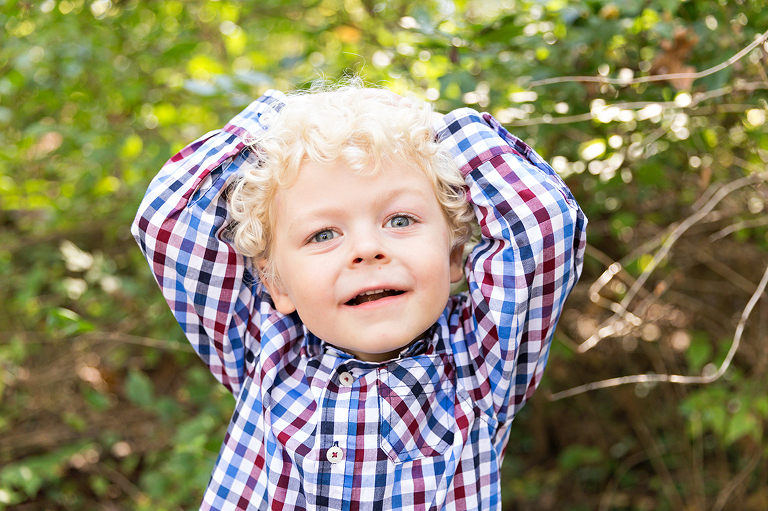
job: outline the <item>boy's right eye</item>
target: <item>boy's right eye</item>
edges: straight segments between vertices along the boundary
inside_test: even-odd
[[[326,229],[318,232],[311,237],[311,242],[320,243],[329,241],[336,237],[336,233],[332,230]]]

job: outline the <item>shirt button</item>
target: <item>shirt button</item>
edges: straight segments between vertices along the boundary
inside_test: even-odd
[[[343,452],[341,448],[337,446],[334,446],[327,450],[327,459],[332,463],[337,463],[343,460]]]
[[[339,380],[342,386],[349,387],[351,387],[354,381],[354,377],[348,372],[342,372],[339,376]]]

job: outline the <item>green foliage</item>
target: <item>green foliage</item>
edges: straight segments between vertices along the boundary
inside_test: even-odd
[[[79,443],[75,445],[69,445],[40,456],[28,457],[23,460],[8,465],[0,470],[0,509],[4,509],[8,506],[21,503],[32,497],[36,496],[40,489],[47,485],[57,485],[62,481],[68,464],[73,457],[84,457],[93,451],[93,445]]]
[[[768,419],[768,398],[765,394],[764,389],[756,387],[751,383],[747,383],[733,390],[720,386],[707,387],[692,393],[681,403],[681,412],[690,419],[690,435],[695,438],[700,438],[708,432],[714,433],[727,445],[731,445],[745,437],[750,437],[757,442],[762,441],[764,420]]]
[[[586,464],[593,464],[602,461],[603,454],[598,448],[575,445],[568,448],[561,453],[559,457],[559,463],[562,468],[566,470],[573,470]]]
[[[152,406],[155,400],[154,393],[154,386],[150,378],[140,371],[130,371],[125,380],[125,392],[128,400],[137,405],[143,407],[148,408]]]
[[[490,111],[512,132],[536,148],[566,180],[590,218],[589,251],[582,280],[564,312],[542,390],[559,390],[599,379],[638,373],[710,374],[725,359],[736,324],[765,266],[768,238],[765,185],[758,180],[727,195],[712,211],[679,237],[656,267],[653,256],[682,222],[700,209],[717,187],[764,171],[768,157],[765,44],[761,44],[723,70],[696,78],[632,81],[666,73],[706,71],[746,48],[768,25],[765,0],[718,1],[692,0],[615,1],[535,0],[192,0],[188,1],[88,0],[0,1],[0,324],[0,506],[77,509],[171,509],[196,507],[232,412],[233,400],[190,352],[130,234],[129,225],[149,181],[165,161],[188,142],[221,125],[268,88],[305,88],[317,77],[337,78],[349,73],[433,101],[441,112],[464,106]],[[614,502],[613,509],[708,509],[744,468],[739,461],[765,450],[765,297],[747,323],[741,346],[722,382],[694,388],[658,384],[602,391],[559,403],[534,402],[516,421],[504,471],[505,509],[597,509],[599,503]],[[766,509],[765,475],[746,476],[727,497],[726,509]],[[601,342],[585,355],[572,348],[598,334]],[[612,317],[622,299],[632,317]],[[602,77],[602,81],[562,80],[574,76]],[[598,279],[608,267],[617,270],[604,282]]]

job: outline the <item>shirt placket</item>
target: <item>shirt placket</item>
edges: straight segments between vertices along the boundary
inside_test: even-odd
[[[356,416],[360,397],[355,375],[356,371],[352,360],[347,360],[338,365],[331,375],[321,401],[322,414],[319,426],[320,438],[320,471],[318,475],[318,506],[330,509],[344,509],[350,502],[349,488],[354,471],[355,449],[355,423],[349,418]]]

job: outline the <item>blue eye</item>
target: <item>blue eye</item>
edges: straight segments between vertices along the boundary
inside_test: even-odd
[[[391,218],[387,223],[390,227],[399,228],[408,227],[413,223],[413,219],[411,217],[404,215],[398,215]]]
[[[312,242],[320,243],[329,241],[336,237],[336,233],[328,228],[324,230],[320,231],[313,235],[311,239]]]

